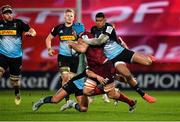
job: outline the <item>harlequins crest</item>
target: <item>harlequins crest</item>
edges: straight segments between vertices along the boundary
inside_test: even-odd
[[[63,30],[60,30],[59,33],[63,33]]]

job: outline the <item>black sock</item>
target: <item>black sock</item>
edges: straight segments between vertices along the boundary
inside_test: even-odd
[[[15,91],[15,95],[16,97],[19,93],[20,95],[20,91],[19,87],[14,87]]]
[[[75,109],[81,112],[80,106],[77,102],[75,105]]]
[[[52,103],[51,98],[52,100],[52,96],[48,96],[43,99],[44,103]]]
[[[65,97],[66,103],[70,98],[70,96],[69,95]]]
[[[135,92],[138,92],[141,96],[142,97],[143,97],[145,93],[144,92],[141,88],[140,89],[137,83],[133,88],[137,91]]]

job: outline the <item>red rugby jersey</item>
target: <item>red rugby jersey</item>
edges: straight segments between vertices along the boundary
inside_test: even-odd
[[[93,67],[95,65],[100,65],[104,63],[106,60],[107,62],[107,59],[105,55],[103,50],[103,46],[102,45],[100,46],[95,46],[89,45],[88,50],[87,48],[86,54],[87,62],[89,67]],[[84,32],[81,36],[82,40],[84,38],[88,39],[86,38],[90,39],[95,37],[89,32]]]

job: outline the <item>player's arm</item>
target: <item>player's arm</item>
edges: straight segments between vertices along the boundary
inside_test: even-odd
[[[80,38],[77,42],[69,42],[68,45],[72,48],[78,52],[82,53],[86,52],[87,49],[89,45],[87,44]]]
[[[36,31],[32,28],[30,28],[29,31],[25,32],[24,35],[28,36],[32,36],[32,37],[36,36]]]
[[[88,69],[86,71],[87,76],[93,78],[97,79],[101,84],[105,85],[106,84],[106,80],[102,77],[99,75]]]
[[[20,25],[20,29],[21,27],[22,31],[26,32],[23,34],[27,36],[32,36],[32,37],[36,36],[36,32],[34,28],[33,30],[33,28],[29,26],[30,25],[25,22],[19,19],[17,19],[17,21]]]
[[[115,33],[115,32],[114,28],[110,25],[108,25],[105,30],[102,34],[100,34],[98,38],[94,38],[90,40],[84,40],[87,44],[94,45],[102,45],[102,44],[107,42],[109,40],[109,36],[113,33]]]
[[[53,39],[57,34],[58,36],[59,28],[60,30],[60,25],[58,25],[52,29],[51,32],[47,37],[45,41],[46,45],[46,47],[48,50],[48,54],[49,56],[53,56],[55,54],[55,50],[53,49],[52,48],[51,43]]]
[[[46,43],[46,47],[48,50],[48,54],[49,56],[53,56],[54,51],[55,52],[52,48],[51,45],[52,39],[55,37],[50,33],[47,37],[45,41]]]
[[[109,38],[109,36],[105,34],[99,34],[101,35],[97,38],[85,39],[84,38],[84,42],[85,42],[90,45],[102,45],[102,44],[107,42]]]

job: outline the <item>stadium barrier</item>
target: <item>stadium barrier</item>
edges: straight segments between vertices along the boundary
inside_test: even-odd
[[[180,88],[180,74],[177,72],[171,72],[173,73],[165,72],[160,72],[154,73],[148,72],[150,73],[134,73],[138,82],[139,82],[140,87],[146,90],[179,90]],[[59,88],[60,87],[60,83],[59,78],[60,74],[56,72],[24,72],[21,79],[21,89],[25,89],[40,90],[55,90]],[[10,83],[10,81],[6,76],[0,80],[0,90],[11,89],[12,87]],[[128,84],[125,84],[120,82],[120,85],[121,89],[131,89]]]

